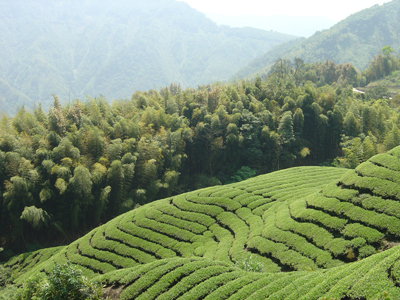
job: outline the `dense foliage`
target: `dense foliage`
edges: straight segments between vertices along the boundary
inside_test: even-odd
[[[111,100],[129,96],[134,90],[144,90],[167,85],[173,82],[179,82],[184,86],[192,86],[227,79],[250,61],[278,44],[290,40],[293,36],[250,28],[232,28],[225,26],[218,26],[203,14],[193,9],[183,2],[172,0],[99,1],[95,0],[72,1],[66,0],[59,1],[35,0],[33,1],[0,1],[0,50],[0,100],[2,112],[14,113],[23,104],[30,108],[40,101],[46,110],[51,104],[51,94],[56,94],[65,100],[84,97],[84,95],[104,95]]]
[[[65,242],[106,221],[139,205],[202,187],[239,181],[259,174],[299,165],[333,164],[352,168],[376,154],[390,149],[400,144],[399,117],[395,99],[366,100],[362,95],[354,94],[350,85],[359,75],[351,65],[338,65],[328,62],[306,65],[300,60],[293,62],[278,59],[268,78],[224,84],[217,83],[193,89],[181,89],[178,84],[159,90],[135,93],[130,100],[114,101],[111,105],[102,97],[93,99],[88,97],[86,101],[74,100],[71,104],[61,105],[56,95],[48,114],[39,105],[32,113],[22,107],[12,119],[5,116],[0,120],[1,215],[0,237],[7,251],[26,249],[31,243]]]
[[[38,275],[26,281],[21,289],[20,288],[15,296],[15,300],[67,300],[71,299],[80,300],[87,300],[91,299],[96,300],[103,299],[101,295],[101,286],[94,282],[82,276],[82,272],[75,266],[68,262],[65,264],[56,264],[48,275],[49,276],[42,276]]]

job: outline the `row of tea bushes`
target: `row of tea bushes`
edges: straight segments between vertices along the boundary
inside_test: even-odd
[[[380,299],[385,291],[390,299],[399,299],[400,288],[398,287],[400,270],[400,248],[396,247],[358,262],[324,270],[278,273],[279,274],[247,272],[218,261],[212,261],[201,258],[177,258],[161,260],[131,269],[117,271],[97,277],[104,284],[109,287],[118,286],[124,287],[120,295],[121,299],[231,299],[311,299],[326,298],[341,299],[345,297],[352,299]]]
[[[110,288],[120,287],[122,299],[169,299],[173,298],[192,299],[257,299],[271,297],[275,299],[316,299],[320,297],[347,297],[369,299],[386,290],[393,295],[400,277],[399,262],[400,250],[380,251],[400,241],[400,206],[395,192],[382,193],[383,187],[369,185],[367,189],[363,184],[377,184],[384,182],[388,187],[396,184],[394,161],[400,161],[400,151],[394,150],[384,155],[379,155],[352,171],[326,167],[301,167],[283,170],[229,185],[211,187],[153,202],[130,211],[93,230],[83,237],[63,248],[16,258],[9,264],[22,275],[16,278],[16,283],[21,283],[32,274],[42,271],[48,272],[55,262],[64,262],[68,260],[81,267],[85,275],[92,278],[101,273],[99,278]],[[255,263],[263,271],[262,275],[241,270],[239,266],[248,270],[247,262]],[[379,282],[364,289],[357,282],[369,281],[372,277]],[[37,264],[31,263],[38,256]],[[225,287],[228,281],[231,289]],[[39,255],[47,259],[41,260]]]

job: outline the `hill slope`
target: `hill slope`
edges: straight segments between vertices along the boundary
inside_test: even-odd
[[[213,260],[219,260],[231,264],[247,255],[247,251],[254,251],[262,260],[267,272],[277,272],[283,269],[303,269],[306,265],[295,265],[295,262],[281,262],[274,255],[263,258],[254,246],[249,246],[249,240],[260,235],[263,230],[263,214],[270,209],[283,206],[299,197],[315,193],[328,183],[338,178],[348,170],[342,169],[315,167],[300,167],[272,173],[239,183],[203,189],[148,204],[122,215],[99,227],[62,250],[54,259],[63,261],[67,259],[85,268],[88,276],[93,276],[97,273],[104,273],[166,258],[199,256]],[[341,264],[329,257],[325,264]],[[315,265],[308,259],[309,264]],[[37,268],[42,268],[39,264]]]
[[[95,97],[101,93],[108,98],[129,97],[136,90],[146,90],[179,82],[184,86],[194,86],[228,78],[251,60],[278,44],[293,38],[292,36],[250,28],[232,28],[225,26],[218,26],[202,14],[191,8],[185,3],[173,0],[139,1],[96,1],[92,0],[72,1],[59,0],[50,2],[42,0],[29,1],[16,1],[0,0],[0,49],[0,79],[4,82],[0,91],[4,95],[4,85],[15,91],[8,94],[6,100],[8,107],[2,109],[13,113],[15,105],[33,106],[33,101],[40,101],[46,109],[53,93],[64,101],[78,97],[83,98],[85,94]],[[26,95],[30,100],[20,97],[18,93]]]
[[[353,170],[318,167],[299,167],[276,172],[233,184],[208,188],[151,203],[129,212],[97,228],[68,246],[46,249],[14,258],[6,264],[14,269],[15,283],[19,284],[39,271],[49,271],[55,262],[61,263],[69,260],[81,267],[85,275],[102,281],[108,288],[108,292],[120,295],[121,299],[174,299],[180,296],[184,299],[257,299],[269,297],[276,299],[317,299],[321,297],[330,297],[352,299],[377,299],[385,290],[392,299],[399,299],[400,246],[396,246],[400,240],[400,192],[398,176],[400,169],[400,146],[385,154],[377,155]],[[262,264],[265,273],[245,272],[239,267],[244,262]]]
[[[399,34],[400,30],[400,0],[394,0],[381,6],[377,5],[352,15],[334,26],[331,29],[318,32],[308,39],[301,39],[280,45],[269,51],[260,57],[254,60],[247,66],[238,72],[238,77],[246,77],[255,73],[260,72],[267,71],[272,64],[279,58],[286,58],[292,60],[296,57],[303,59],[307,63],[329,60],[339,63],[345,63],[349,62],[359,69],[366,68],[373,56],[377,53],[386,45],[391,45],[399,54],[400,46],[400,38]]]
[[[381,79],[374,81],[370,83],[365,87],[364,88],[360,88],[360,90],[365,92],[374,88],[380,87],[384,87],[387,88],[387,91],[392,97],[400,93],[400,71],[394,71],[393,73]]]

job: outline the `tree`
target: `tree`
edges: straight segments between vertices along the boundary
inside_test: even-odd
[[[390,55],[393,51],[394,53],[394,49],[391,46],[387,45],[383,47],[381,51],[382,51],[382,53],[386,56]]]
[[[58,146],[53,149],[53,155],[55,162],[60,161],[64,158],[69,158],[75,161],[79,160],[80,156],[80,152],[78,148],[73,146],[73,145],[69,139],[65,137],[66,138],[62,138],[58,145]]]
[[[69,190],[72,194],[71,205],[71,224],[72,228],[77,228],[79,224],[79,217],[85,216],[87,207],[91,204],[93,200],[92,189],[92,176],[87,168],[81,165],[74,169],[74,176],[70,179],[69,184]]]
[[[53,96],[54,100],[53,105],[54,106],[49,109],[49,116],[48,118],[49,122],[50,130],[56,132],[59,136],[64,136],[66,128],[66,124],[61,105],[58,99],[54,94]]]
[[[342,146],[344,157],[343,159],[339,159],[340,165],[349,168],[353,169],[357,167],[359,164],[363,162],[364,156],[363,151],[363,147],[360,136],[355,138],[347,140],[342,143]]]
[[[386,148],[387,151],[399,145],[400,145],[400,131],[395,123],[394,125],[393,123],[392,128],[386,135],[384,140],[384,144]]]
[[[269,75],[274,75],[282,79],[284,79],[288,76],[293,74],[293,69],[291,61],[287,59],[278,59],[273,65],[271,68]],[[296,66],[297,70],[301,67],[301,61],[298,61]]]
[[[287,111],[282,115],[279,123],[278,132],[280,135],[282,140],[282,144],[288,144],[294,141],[293,122],[292,115],[291,111]]]
[[[370,136],[367,136],[363,141],[363,153],[364,155],[363,160],[366,161],[372,157],[373,156],[377,154],[376,152],[376,148]]]
[[[299,58],[296,57],[294,61],[294,69],[293,76],[294,76],[296,81],[296,85],[299,85],[303,80],[304,82],[305,73],[305,69],[304,71],[305,64],[303,60]]]
[[[121,159],[122,153],[122,140],[118,138],[119,139],[112,140],[110,144],[108,145],[107,150],[108,156],[110,161],[119,160]]]
[[[104,134],[98,127],[91,127],[88,131],[86,135],[85,142],[86,153],[90,154],[93,159],[97,162],[99,158],[103,156],[105,149],[106,143],[105,139]]]
[[[303,112],[301,108],[297,108],[295,111],[293,118],[293,130],[295,134],[295,135],[299,136],[302,134],[304,122],[304,116]]]
[[[10,179],[10,182],[6,182],[6,191],[3,195],[5,204],[9,212],[12,224],[12,235],[19,238],[23,234],[22,222],[20,217],[25,207],[33,204],[33,198],[31,192],[30,192],[28,183],[25,179],[18,176],[15,176]]]
[[[375,108],[374,107],[364,106],[363,105],[362,112],[362,130],[364,134],[368,134],[368,132],[373,132],[376,130],[374,130],[377,123],[377,112]]]
[[[327,152],[327,156],[331,158],[335,157],[341,154],[340,144],[341,138],[342,133],[343,135],[343,124],[344,122],[342,114],[339,107],[335,107],[333,111],[328,111],[327,115],[329,120],[328,123],[328,129],[326,137],[326,147],[325,151]]]
[[[370,64],[366,70],[361,74],[366,77],[367,84],[371,82],[389,75],[394,71],[400,69],[400,59],[390,54],[394,51],[390,46],[383,47],[381,52],[371,60]]]
[[[26,206],[23,211],[20,218],[23,220],[27,221],[34,229],[40,229],[44,226],[48,226],[49,221],[50,217],[47,213],[47,212],[40,208],[35,208],[37,207],[33,206],[28,207]]]
[[[124,175],[122,165],[120,160],[114,160],[111,164],[107,172],[107,180],[108,184],[111,188],[110,196],[109,197],[110,201],[108,207],[108,217],[114,217],[118,210],[120,206],[123,201],[122,197],[123,195],[123,191]]]
[[[345,133],[347,136],[354,137],[358,136],[361,133],[360,126],[359,122],[355,117],[354,115],[350,110],[346,115],[344,119],[344,127]]]
[[[180,174],[179,172],[172,170],[167,170],[164,174],[162,178],[161,187],[162,192],[162,197],[170,197],[173,193],[173,192],[176,187],[177,186]]]

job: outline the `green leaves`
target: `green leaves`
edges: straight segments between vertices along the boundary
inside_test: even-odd
[[[47,277],[38,275],[28,280],[23,287],[18,290],[16,297],[17,300],[40,299],[46,300],[55,299],[73,299],[82,300],[91,299],[95,300],[101,299],[101,289],[98,284],[83,277],[81,271],[69,262],[65,264],[56,264]]]
[[[70,189],[77,201],[78,201],[84,205],[90,204],[93,197],[92,192],[92,176],[87,168],[83,166],[79,166],[74,169],[74,176],[70,179],[69,184]]]
[[[11,283],[12,281],[12,271],[10,268],[0,265],[0,288],[1,288]],[[0,252],[1,252],[5,249],[1,248],[0,247]]]
[[[29,206],[31,207],[25,207],[23,212],[22,213],[20,218],[23,220],[27,221],[34,229],[40,229],[44,226],[47,227],[51,218],[50,217],[47,213],[47,212],[40,208],[39,209],[34,206]]]
[[[16,211],[21,210],[24,206],[32,203],[33,199],[31,192],[29,190],[29,184],[25,179],[18,176],[13,176],[10,180],[6,187],[6,191],[3,196],[6,203],[9,211],[13,213]]]
[[[291,143],[296,138],[294,137],[293,124],[292,114],[289,110],[282,115],[279,123],[278,132],[281,135],[282,143],[285,144]]]

